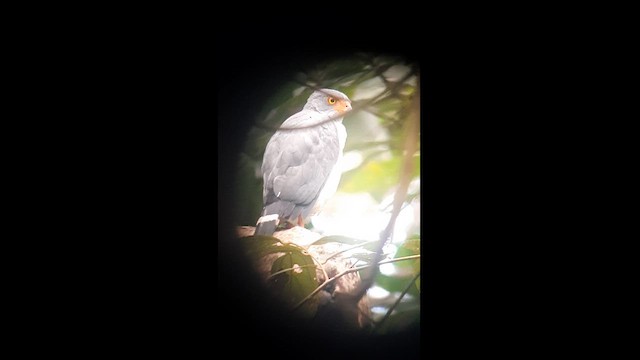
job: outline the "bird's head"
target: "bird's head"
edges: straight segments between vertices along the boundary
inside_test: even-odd
[[[346,95],[339,91],[331,89],[320,89],[313,92],[308,99],[304,107],[307,110],[314,110],[323,114],[336,115],[343,115],[352,110],[351,101]]]

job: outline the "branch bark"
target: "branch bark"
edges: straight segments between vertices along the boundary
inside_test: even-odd
[[[418,77],[418,85],[412,100],[411,110],[404,130],[404,155],[399,185],[394,196],[392,213],[388,224],[381,234],[375,257],[374,263],[379,263],[382,256],[382,250],[384,246],[391,238],[395,223],[406,197],[413,171],[413,163],[412,159],[413,155],[418,149],[419,131],[420,108],[419,75]],[[368,274],[364,275],[358,291],[355,296],[359,298],[363,297],[368,289],[373,283],[378,270],[377,267],[372,267]]]

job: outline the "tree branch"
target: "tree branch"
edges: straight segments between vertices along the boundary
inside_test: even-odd
[[[415,74],[415,69],[407,73],[400,81],[391,83],[389,86],[386,86],[384,91],[376,96],[361,103],[353,104],[353,108],[350,114],[352,114],[378,102],[378,101],[387,96],[394,93],[396,89],[408,79]],[[277,128],[257,122],[254,126],[267,130],[274,131],[291,131],[309,128],[318,126],[348,115],[346,114],[337,114],[327,119],[317,123],[309,125],[296,127],[281,127]],[[294,81],[299,83],[304,86],[312,89],[316,91],[321,90],[319,87],[304,83],[294,79]]]
[[[382,250],[385,244],[390,240],[397,217],[406,198],[413,171],[413,155],[417,150],[419,128],[420,106],[419,99],[419,83],[412,101],[411,110],[405,125],[404,148],[404,154],[402,167],[400,177],[399,185],[394,196],[392,214],[386,228],[381,232],[379,243],[375,252],[375,257],[373,263],[378,263],[382,256]],[[358,300],[365,295],[368,288],[372,286],[378,270],[375,266],[366,277],[365,275],[358,290],[355,295]],[[405,78],[408,78],[409,74],[413,75],[413,72],[409,72]],[[397,83],[403,83],[404,79]]]
[[[412,285],[413,285],[420,275],[419,271],[409,283],[395,302],[389,309],[382,319],[378,322],[372,332],[373,333],[378,329],[380,328],[383,323],[387,320],[393,311],[398,305],[402,299],[410,289]]]
[[[320,285],[312,292],[299,302],[293,309],[294,311],[298,308],[329,284],[335,281],[339,278],[350,273],[356,272],[367,268],[384,264],[420,258],[420,255],[412,255],[410,256],[402,257],[393,259],[389,259],[381,261],[376,264],[363,265],[363,266],[351,268],[343,271],[332,278],[331,279],[327,279],[324,283]]]
[[[373,243],[377,242],[377,240],[375,241],[371,241],[360,244],[354,245],[345,249],[339,251],[333,254],[326,258],[323,264],[326,264],[327,261],[340,254],[343,253],[362,247],[366,245],[369,245]]]

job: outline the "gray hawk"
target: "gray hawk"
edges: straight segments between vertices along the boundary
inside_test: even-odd
[[[328,89],[322,89],[312,92],[302,110],[286,119],[270,139],[265,150],[261,169],[263,176],[263,210],[256,226],[255,235],[272,235],[282,221],[303,226],[306,218],[317,213],[328,199],[336,192],[341,175],[341,171],[336,165],[342,156],[347,134],[342,121],[345,114],[352,110],[351,102],[345,94],[336,90]]]

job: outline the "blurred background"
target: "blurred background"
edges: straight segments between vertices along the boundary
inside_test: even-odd
[[[348,133],[343,159],[340,165],[342,176],[338,191],[328,202],[321,213],[311,218],[306,227],[324,236],[338,235],[361,240],[375,241],[391,220],[394,197],[398,196],[402,205],[393,227],[392,239],[383,250],[386,258],[420,254],[420,140],[419,131],[420,75],[419,64],[401,56],[360,52],[350,55],[303,65],[260,103],[256,103],[256,116],[241,145],[235,168],[233,224],[253,227],[262,209],[262,179],[260,169],[264,150],[268,140],[285,119],[302,109],[309,95],[317,88],[331,88],[343,92],[351,99],[354,110],[345,116],[343,123]],[[369,290],[373,320],[379,324],[375,332],[388,333],[420,324],[420,259],[381,265],[374,285]],[[367,263],[366,250],[355,250],[351,253],[359,266]],[[409,186],[399,187],[402,179]]]

